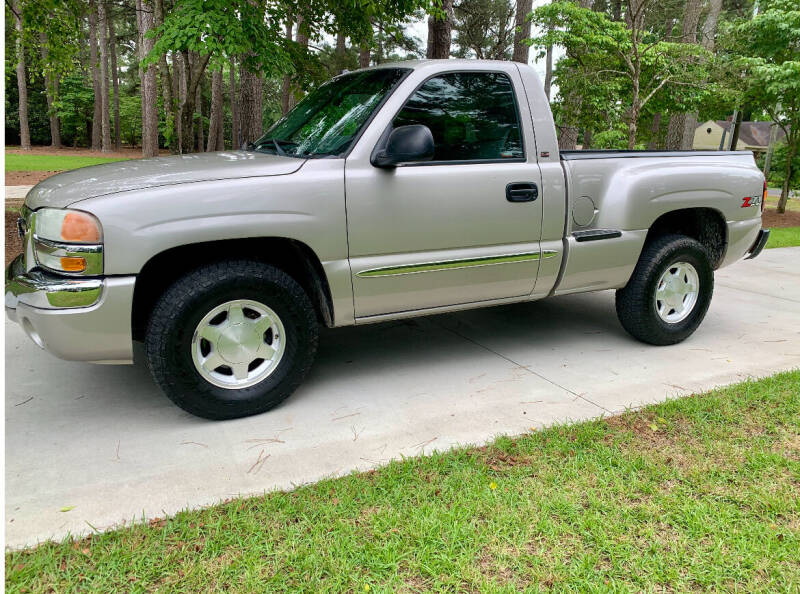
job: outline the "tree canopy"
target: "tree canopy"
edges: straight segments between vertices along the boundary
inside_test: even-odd
[[[253,138],[288,111],[308,91],[338,73],[395,59],[448,57],[526,60],[531,46],[535,60],[545,60],[545,82],[562,148],[686,148],[692,145],[697,121],[739,119],[729,125],[736,137],[739,120],[770,120],[782,133],[770,175],[785,185],[782,206],[797,174],[800,100],[800,8],[795,0],[597,0],[556,0],[532,7],[529,0],[10,0],[6,1],[7,136],[11,142],[87,145],[108,150],[123,143],[141,145],[147,155],[163,150],[186,152],[238,145]],[[428,48],[408,26],[428,16]]]

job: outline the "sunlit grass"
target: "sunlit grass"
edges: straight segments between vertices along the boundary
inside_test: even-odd
[[[125,160],[121,158],[93,157],[63,155],[19,154],[6,152],[5,159],[5,171],[59,171],[70,170],[92,165]]]
[[[774,248],[800,246],[800,227],[786,227],[782,228],[774,228],[770,230],[770,236],[765,249]]]

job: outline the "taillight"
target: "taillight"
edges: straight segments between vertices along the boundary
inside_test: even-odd
[[[767,198],[768,193],[767,189],[767,185],[766,178],[763,185],[763,192],[761,204],[761,212],[763,213],[765,206]]]

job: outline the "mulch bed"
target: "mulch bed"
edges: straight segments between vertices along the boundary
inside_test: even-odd
[[[34,185],[47,178],[60,172],[58,171],[6,171],[5,176],[5,186],[23,186]]]
[[[764,228],[800,227],[800,211],[787,209],[785,213],[779,215],[776,210],[771,208],[766,208],[763,213],[762,218],[762,224]]]

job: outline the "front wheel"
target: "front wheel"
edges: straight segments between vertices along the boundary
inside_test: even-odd
[[[627,332],[641,341],[656,345],[669,345],[683,341],[695,331],[704,318],[711,301],[714,279],[710,257],[705,247],[694,239],[680,235],[665,235],[646,245],[628,284],[616,292],[616,309],[619,320]]]
[[[155,380],[173,402],[191,414],[210,419],[230,419],[264,412],[280,403],[296,389],[312,364],[317,347],[318,329],[313,306],[300,285],[282,270],[259,262],[236,260],[213,264],[197,269],[175,282],[159,299],[150,317],[145,342],[148,363]]]

